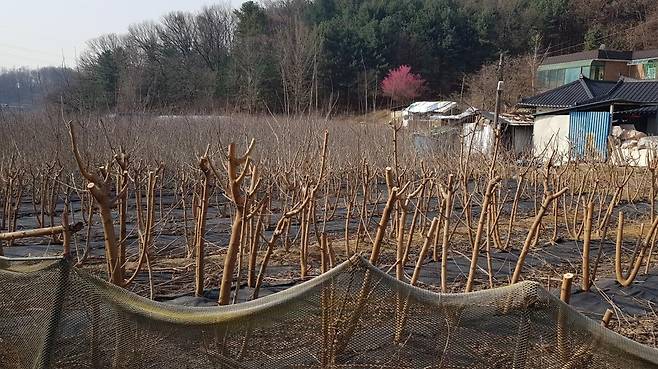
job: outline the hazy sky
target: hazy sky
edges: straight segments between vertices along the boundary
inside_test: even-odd
[[[0,68],[10,68],[24,66],[34,67],[52,65],[62,65],[63,56],[68,66],[75,66],[75,57],[84,49],[86,41],[105,33],[124,33],[130,24],[148,20],[158,20],[163,14],[176,10],[185,10],[192,11],[201,9],[204,5],[221,4],[229,4],[234,8],[246,0],[58,0],[0,0]]]

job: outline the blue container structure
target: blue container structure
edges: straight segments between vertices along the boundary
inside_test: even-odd
[[[569,139],[572,151],[572,155],[575,159],[596,158],[603,160],[607,160],[608,148],[608,139],[611,129],[611,116],[609,112],[571,112],[569,119]]]

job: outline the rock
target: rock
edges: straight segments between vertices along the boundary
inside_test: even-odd
[[[633,140],[638,140],[648,136],[644,133],[636,130],[625,130],[621,133],[620,138],[622,141]]]
[[[634,148],[638,146],[638,141],[634,140],[626,140],[628,141],[624,141],[621,145],[621,149],[630,149]]]
[[[624,131],[622,127],[618,126],[613,126],[612,129],[611,135],[616,138],[618,138],[622,135],[623,131]]]
[[[649,137],[644,137],[638,140],[638,148],[643,149],[641,148],[652,149],[658,149],[658,136],[647,136]]]

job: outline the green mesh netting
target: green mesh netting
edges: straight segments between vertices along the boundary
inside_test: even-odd
[[[242,304],[227,307],[203,308],[172,306],[148,300],[111,285],[63,261],[27,265],[0,265],[0,368],[400,368],[653,368],[658,366],[658,351],[634,342],[612,332],[580,314],[548,293],[538,283],[526,282],[509,287],[467,294],[435,294],[397,281],[357,256],[323,275],[280,293]]]

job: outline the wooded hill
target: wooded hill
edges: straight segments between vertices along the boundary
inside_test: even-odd
[[[391,68],[408,65],[427,82],[425,97],[434,99],[457,94],[467,100],[486,105],[492,67],[487,66],[496,61],[501,51],[506,55],[506,75],[526,87],[512,87],[508,97],[510,101],[528,90],[533,71],[542,57],[600,47],[633,49],[658,48],[658,10],[654,0],[306,0],[278,0],[259,3],[248,1],[235,11],[221,5],[210,6],[193,13],[173,11],[158,20],[132,25],[125,33],[103,35],[89,42],[74,74],[69,74],[60,89],[50,91],[58,103],[61,95],[68,110],[98,109],[125,112],[149,110],[186,111],[235,109],[248,112],[264,111],[298,113],[310,111],[360,113],[391,104],[380,92],[381,82]]]

